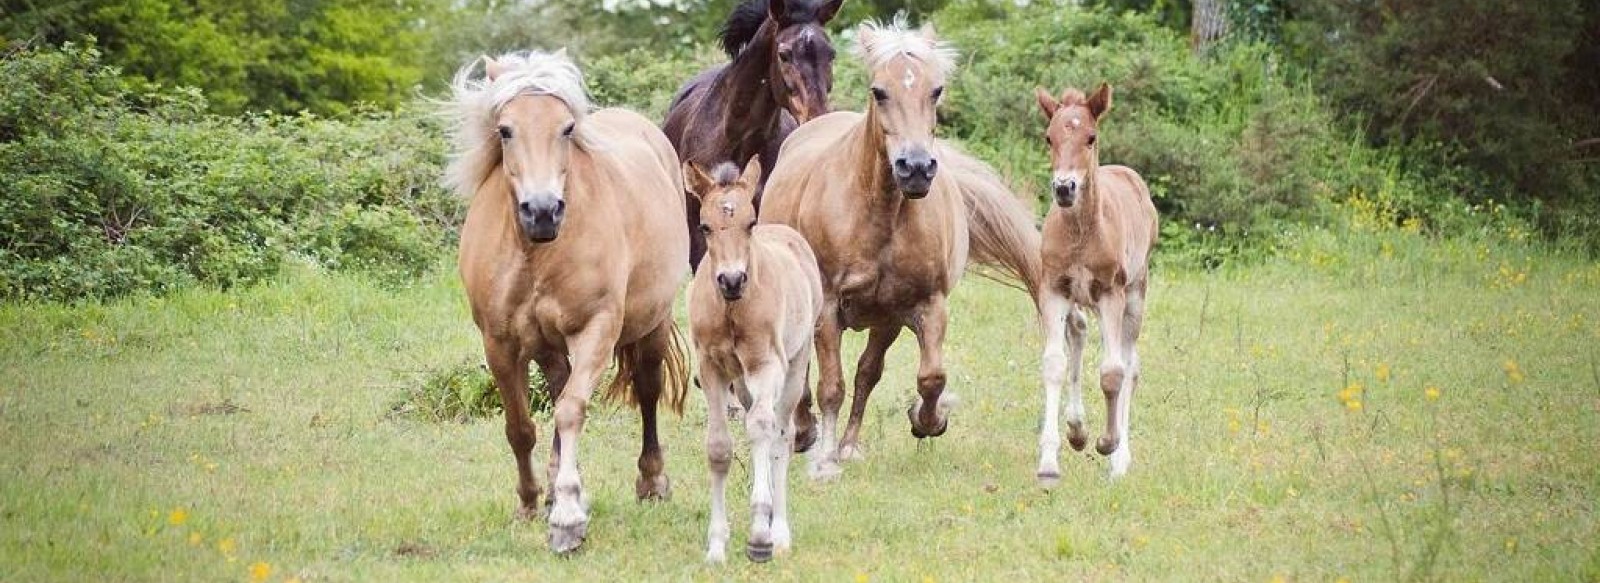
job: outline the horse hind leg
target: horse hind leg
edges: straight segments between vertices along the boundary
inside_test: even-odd
[[[570,374],[570,365],[565,355],[558,352],[548,352],[535,355],[534,359],[538,366],[543,380],[547,403],[554,404],[559,399],[561,388],[565,385]],[[552,441],[547,469],[547,481],[553,485],[559,464],[560,437],[558,432],[552,432]],[[549,510],[554,501],[554,496],[545,497],[544,512],[547,516]]]
[[[810,450],[809,473],[813,480],[825,480],[838,476],[841,471],[836,458],[836,429],[838,412],[842,405],[842,371],[840,349],[842,327],[836,311],[831,304],[824,309],[814,336],[814,343],[819,375],[816,390],[816,401],[821,415],[816,424],[817,442]]]
[[[486,357],[504,407],[505,433],[517,467],[519,505],[516,511],[517,518],[526,520],[536,517],[541,490],[533,474],[531,455],[537,439],[537,431],[530,414],[528,392],[528,361],[521,356],[514,343],[487,341],[486,346]]]
[[[859,359],[854,381],[854,394],[852,399],[850,416],[838,449],[838,460],[855,460],[863,457],[859,442],[860,429],[864,420],[867,404],[872,392],[881,379],[886,353],[898,337],[900,330],[900,326],[885,326],[871,329],[867,343]]]
[[[1070,446],[1077,451],[1081,451],[1086,447],[1088,438],[1085,426],[1085,411],[1083,403],[1081,376],[1083,356],[1086,343],[1087,329],[1087,321],[1081,309],[1074,305],[1069,305],[1067,316],[1066,338],[1068,351],[1067,368],[1068,394],[1067,412],[1068,440]]]
[[[658,403],[663,392],[663,362],[669,347],[671,331],[668,324],[664,324],[644,338],[630,351],[634,357],[632,387],[641,417],[642,445],[637,464],[640,473],[636,483],[636,494],[639,500],[670,500],[670,480],[664,471],[664,460],[659,441],[657,422]]]

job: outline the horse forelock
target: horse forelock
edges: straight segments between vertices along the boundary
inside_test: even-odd
[[[723,162],[715,167],[712,171],[710,176],[718,187],[722,187],[730,185],[737,181],[740,177],[740,171],[737,165],[731,162]]]
[[[869,20],[861,25],[871,33],[869,37],[858,41],[853,48],[855,53],[872,71],[883,68],[896,58],[903,56],[937,68],[941,75],[948,75],[954,71],[959,52],[943,40],[927,38],[920,30],[910,29],[903,12],[887,24]]]
[[[532,95],[553,97],[565,104],[574,119],[581,121],[590,112],[591,104],[585,89],[581,71],[565,54],[529,51],[503,54],[494,60],[503,70],[494,80],[488,79],[487,74],[476,75],[480,63],[476,60],[460,68],[452,79],[450,99],[442,103],[443,114],[449,118],[451,135],[455,146],[451,163],[446,171],[444,182],[460,196],[470,197],[482,182],[499,164],[501,152],[497,132],[497,118],[502,108],[518,97]],[[575,132],[575,143],[586,149],[599,148],[599,138],[579,123]]]
[[[1087,105],[1087,96],[1081,90],[1074,88],[1069,88],[1064,91],[1059,104],[1063,106],[1080,105]]]

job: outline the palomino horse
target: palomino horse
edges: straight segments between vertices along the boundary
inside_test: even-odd
[[[770,559],[774,549],[786,550],[791,544],[786,497],[788,465],[795,439],[792,417],[805,391],[815,324],[822,308],[823,293],[815,256],[801,235],[784,225],[757,225],[753,197],[761,172],[760,163],[752,159],[742,174],[729,162],[718,166],[713,179],[688,162],[684,170],[690,193],[701,200],[700,230],[706,234],[710,264],[695,275],[689,294],[690,325],[708,408],[707,455],[712,474],[707,561],[724,562],[729,530],[724,490],[732,452],[724,401],[732,388],[746,409],[745,430],[752,443],[752,526],[746,549],[747,557],[758,562]]]
[[[548,541],[553,550],[567,553],[582,544],[588,522],[587,501],[580,482],[577,447],[590,397],[613,355],[619,368],[606,393],[636,401],[643,419],[643,443],[636,489],[640,499],[666,497],[670,491],[656,429],[656,404],[664,394],[670,407],[680,411],[688,382],[684,351],[670,311],[683,275],[688,243],[682,228],[682,182],[674,150],[657,128],[641,115],[615,108],[591,112],[578,68],[561,52],[485,57],[485,77],[476,80],[471,64],[456,74],[449,109],[454,116],[455,156],[446,173],[447,184],[472,201],[460,236],[459,267],[489,364],[505,406],[506,432],[518,469],[519,517],[534,517],[541,493],[529,459],[536,440],[527,397],[529,360],[536,361],[555,402]]]
[[[902,22],[887,26],[868,23],[859,27],[857,52],[871,70],[871,99],[866,113],[836,112],[806,123],[788,138],[768,183],[761,221],[792,225],[804,236],[818,255],[827,301],[816,333],[819,379],[816,391],[822,414],[819,445],[823,454],[812,466],[813,477],[824,477],[839,470],[833,461],[859,455],[859,431],[868,397],[881,377],[884,354],[905,326],[916,334],[921,356],[917,379],[918,399],[908,411],[913,436],[920,438],[944,434],[954,397],[947,393],[942,351],[947,321],[946,298],[964,271],[970,254],[1026,285],[1031,297],[1039,277],[1038,238],[1031,213],[986,166],[934,137],[936,107],[953,66],[953,51],[940,44],[930,27],[907,31]],[[835,450],[834,432],[843,398],[840,341],[844,328],[871,330],[866,349],[860,357],[849,424]]]
[[[1104,84],[1087,99],[1081,91],[1068,88],[1058,101],[1040,88],[1035,94],[1048,124],[1046,136],[1051,152],[1055,206],[1046,217],[1041,253],[1044,272],[1039,304],[1047,338],[1042,359],[1045,399],[1044,421],[1041,433],[1038,479],[1050,484],[1059,478],[1058,454],[1060,443],[1058,419],[1062,381],[1070,380],[1067,420],[1070,444],[1078,451],[1086,446],[1080,374],[1087,322],[1077,305],[1093,307],[1100,318],[1104,354],[1099,376],[1107,407],[1106,432],[1097,440],[1096,451],[1110,457],[1110,476],[1125,475],[1132,458],[1129,430],[1131,402],[1139,381],[1140,365],[1135,345],[1142,326],[1149,272],[1148,261],[1158,233],[1157,215],[1147,186],[1136,172],[1122,165],[1099,166],[1098,122],[1111,107],[1111,87]]]
[[[731,13],[722,31],[722,44],[732,61],[698,74],[678,91],[662,127],[683,160],[708,168],[730,161],[738,167],[758,156],[770,170],[784,139],[797,125],[829,111],[828,96],[832,86],[832,65],[835,54],[824,26],[837,12],[844,0],[746,0]],[[699,201],[689,196],[686,215],[691,243],[690,266],[697,269],[705,250],[705,241],[699,230]],[[754,203],[759,210],[762,195],[758,184]]]

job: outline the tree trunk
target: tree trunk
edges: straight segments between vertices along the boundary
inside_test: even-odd
[[[1197,54],[1202,54],[1208,50],[1210,46],[1226,35],[1228,26],[1225,4],[1225,0],[1194,0],[1192,14],[1191,37],[1191,48]]]

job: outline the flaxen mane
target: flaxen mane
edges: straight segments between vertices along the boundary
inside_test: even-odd
[[[480,185],[499,164],[501,157],[496,118],[501,108],[516,97],[526,95],[547,95],[555,97],[567,105],[575,119],[582,121],[592,107],[585,90],[581,72],[562,50],[555,53],[533,51],[508,53],[493,59],[505,71],[491,82],[486,75],[475,74],[482,66],[482,61],[475,61],[459,69],[452,79],[450,98],[440,104],[442,113],[448,120],[449,131],[454,147],[451,161],[444,175],[443,183],[463,198],[470,198]],[[575,143],[582,149],[597,149],[601,140],[578,123],[574,132]]]
[[[871,31],[871,42],[857,43],[853,48],[854,54],[864,62],[869,70],[879,69],[897,56],[905,56],[936,66],[942,75],[948,76],[954,72],[959,52],[941,40],[931,40],[919,29],[910,29],[902,13],[886,24],[873,21],[864,22],[863,26]]]

